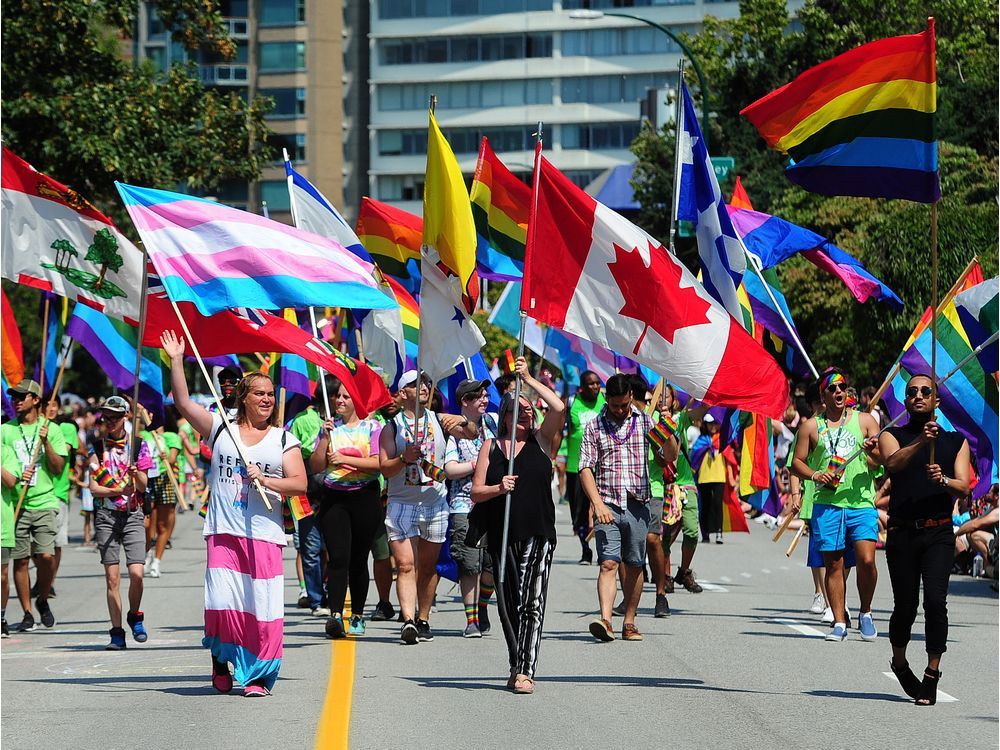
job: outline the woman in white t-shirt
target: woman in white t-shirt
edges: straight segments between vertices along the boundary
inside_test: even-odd
[[[280,505],[284,496],[306,493],[307,477],[297,438],[278,427],[273,382],[262,372],[248,373],[236,387],[237,409],[234,425],[247,465],[219,415],[211,413],[190,399],[183,368],[184,340],[167,330],[160,341],[171,361],[171,384],[176,408],[206,440],[212,451],[212,486],[204,530],[208,549],[205,596],[205,635],[203,645],[212,650],[214,688],[226,694],[234,687],[230,664],[247,697],[268,696],[280,669],[283,639],[283,578],[282,547],[286,545]],[[256,487],[258,480],[273,507],[269,511]]]

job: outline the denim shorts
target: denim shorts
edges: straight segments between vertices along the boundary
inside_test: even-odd
[[[844,508],[818,503],[813,506],[812,529],[817,535],[817,548],[819,552],[833,552],[847,549],[859,541],[876,541],[878,537],[878,515],[875,507],[857,508]]]
[[[595,535],[599,563],[607,560],[624,563],[632,567],[641,567],[645,565],[646,547],[646,536],[650,527],[650,508],[648,504],[637,501],[629,501],[624,508],[609,504],[607,506],[613,516],[612,522],[608,524],[595,523]]]

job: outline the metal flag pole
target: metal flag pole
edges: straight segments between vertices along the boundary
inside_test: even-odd
[[[677,87],[675,95],[675,159],[668,246],[670,253],[676,255],[675,241],[677,231],[679,204],[679,192],[681,168],[681,139],[683,115],[683,100],[684,60],[682,57],[679,62]]]
[[[515,450],[520,406],[522,380],[518,375],[515,379],[515,387],[512,414],[512,424],[510,438],[510,447],[508,459],[508,475],[514,475]],[[502,585],[505,579],[509,525],[512,496],[512,492],[508,491],[505,496],[504,519],[503,523],[499,572],[498,581]],[[540,151],[543,138],[543,123],[539,120],[536,133],[536,159],[534,169],[533,203],[532,216],[534,215],[537,204]],[[527,315],[521,302],[519,316],[519,330],[517,354],[518,358],[524,356],[524,345]]]

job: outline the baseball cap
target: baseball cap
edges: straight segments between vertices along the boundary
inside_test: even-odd
[[[418,370],[408,370],[399,378],[398,388],[401,389],[410,386],[417,382],[418,376]],[[425,382],[430,382],[429,376],[423,373],[423,378]]]
[[[124,398],[120,396],[111,396],[102,400],[98,408],[102,412],[120,414],[124,414],[128,412],[130,407],[129,402]]]
[[[490,384],[490,380],[477,380],[467,379],[460,382],[456,389],[456,397],[459,401],[469,394],[476,393],[487,388]]]
[[[38,382],[28,379],[22,379],[17,385],[8,388],[8,393],[31,394],[41,399],[41,387]]]
[[[712,423],[716,421],[715,417],[712,414],[708,413],[704,415],[703,421],[706,423]]]

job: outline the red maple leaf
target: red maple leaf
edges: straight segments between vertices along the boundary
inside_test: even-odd
[[[650,244],[649,251],[650,264],[647,268],[638,249],[627,250],[614,243],[615,261],[608,266],[625,300],[619,314],[641,321],[645,325],[633,349],[633,354],[637,354],[648,329],[652,327],[663,339],[672,344],[676,330],[708,322],[707,312],[710,308],[710,303],[701,298],[692,287],[681,287],[682,271],[677,262],[671,259],[663,247]]]

